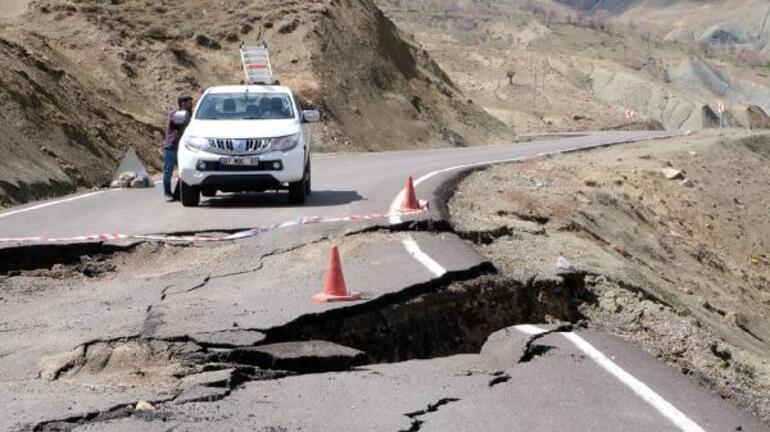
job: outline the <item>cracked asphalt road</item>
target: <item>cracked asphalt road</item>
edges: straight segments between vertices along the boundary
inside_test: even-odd
[[[511,327],[492,335],[472,329],[453,336],[452,326],[478,321],[496,301],[462,295],[463,285],[495,271],[470,245],[448,230],[403,226],[398,229],[360,222],[288,228],[233,243],[150,247],[141,244],[128,251],[108,254],[116,269],[91,277],[51,271],[46,273],[12,272],[0,282],[0,430],[78,431],[179,430],[406,430],[611,430],[616,431],[699,430],[680,428],[557,333],[542,336],[528,345],[532,337]],[[67,236],[102,232],[136,234],[219,231],[262,226],[310,215],[337,216],[385,212],[409,175],[427,176],[417,190],[422,199],[440,200],[440,186],[454,174],[449,168],[537,155],[548,152],[666,136],[657,132],[616,132],[516,145],[466,149],[323,156],[314,162],[314,193],[307,207],[289,207],[277,196],[218,198],[195,210],[163,202],[157,190],[110,191],[44,207],[36,204],[0,213],[0,237]],[[764,425],[661,365],[641,351],[606,335],[587,330],[579,333],[706,430],[767,430]],[[311,339],[327,340],[370,352],[368,361],[348,372],[262,370],[242,347],[280,345],[282,354],[297,344],[292,364],[323,364],[323,359],[344,357],[350,348],[308,344]],[[320,289],[330,246],[340,245],[349,289],[363,292],[363,302],[318,305],[309,300]],[[412,240],[447,273],[438,277],[403,248],[404,240]],[[546,316],[525,307],[494,322],[514,324]],[[529,294],[517,286],[512,292],[531,302],[549,293]],[[157,410],[146,412],[133,411],[139,400],[149,401]],[[435,210],[426,216],[439,225],[441,214]],[[464,308],[445,309],[455,301],[465,302]],[[479,354],[471,348],[485,345]]]

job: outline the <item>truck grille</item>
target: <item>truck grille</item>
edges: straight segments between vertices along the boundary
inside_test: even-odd
[[[209,139],[209,148],[214,153],[231,155],[259,154],[267,151],[272,141],[270,138],[254,138],[252,139]]]

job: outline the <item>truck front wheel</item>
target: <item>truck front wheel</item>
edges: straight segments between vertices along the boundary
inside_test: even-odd
[[[289,183],[289,200],[290,204],[295,205],[300,205],[305,204],[307,195],[310,189],[309,166],[306,166],[304,174],[302,180],[297,182],[293,182]]]
[[[199,205],[200,201],[200,188],[196,186],[192,186],[185,183],[186,182],[180,181],[180,196],[181,202],[184,207],[195,207]]]

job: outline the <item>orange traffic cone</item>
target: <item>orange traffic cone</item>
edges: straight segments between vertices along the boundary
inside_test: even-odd
[[[353,301],[362,299],[360,293],[348,293],[342,270],[338,247],[334,246],[330,253],[330,268],[327,274],[323,292],[314,295],[313,298],[316,302],[323,303],[328,302]]]
[[[401,211],[416,211],[421,210],[420,205],[416,197],[416,194],[412,176],[408,177],[404,193],[404,199],[401,206]]]

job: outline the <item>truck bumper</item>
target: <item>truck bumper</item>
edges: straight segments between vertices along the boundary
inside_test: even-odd
[[[285,188],[290,183],[302,180],[305,168],[305,150],[299,145],[297,148],[288,152],[273,152],[259,156],[260,164],[256,167],[234,167],[222,165],[219,160],[224,156],[203,152],[193,152],[186,149],[180,150],[179,157],[180,176],[185,183],[191,186],[204,186],[225,192],[260,191]]]

